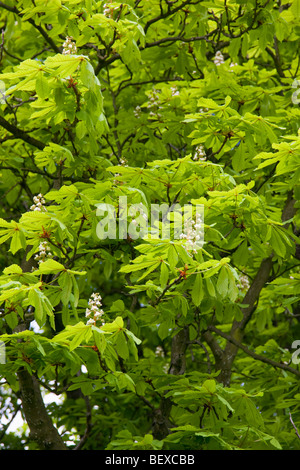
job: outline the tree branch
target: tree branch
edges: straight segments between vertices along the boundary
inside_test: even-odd
[[[293,421],[291,414],[290,412],[289,415],[290,421],[295,431],[296,435],[298,438],[299,439],[300,439],[300,435],[298,430],[296,426]]]
[[[261,264],[254,279],[241,304],[248,305],[241,309],[243,314],[243,319],[240,321],[234,321],[231,329],[230,336],[234,341],[228,341],[223,352],[221,361],[217,363],[222,372],[218,375],[218,380],[228,387],[230,383],[231,370],[238,348],[238,347],[234,340],[241,344],[245,328],[252,316],[261,291],[269,279],[273,263],[273,253],[268,258],[264,259]],[[291,191],[288,194],[286,203],[282,213],[282,221],[285,222],[292,219],[296,212],[295,203]],[[286,229],[288,224],[285,224]]]
[[[22,368],[17,373],[23,412],[24,412],[25,418],[30,430],[30,437],[37,442],[38,445],[41,450],[66,450],[66,447],[56,428],[52,422],[51,418],[48,413],[45,406],[38,381],[35,376],[30,374],[26,368]],[[26,255],[25,255],[21,264],[22,272],[30,272],[33,264],[32,259],[26,260]],[[28,322],[26,320],[18,325],[13,332],[18,332],[23,331],[29,327]],[[27,246],[27,253],[29,249]]]
[[[172,9],[172,10],[168,8],[168,9],[165,13],[161,13],[161,14],[154,18],[153,18],[147,22],[144,28],[145,33],[146,33],[150,26],[159,21],[162,19],[166,18],[173,15],[175,13],[180,10],[185,6],[191,4],[189,5],[193,5],[201,2],[199,1],[193,2],[189,0],[183,1],[180,5]]]
[[[250,356],[254,359],[263,362],[272,366],[275,368],[278,368],[291,372],[291,373],[300,377],[300,371],[289,366],[285,364],[279,363],[273,360],[255,353],[250,350],[244,345],[234,338],[218,329],[212,325],[211,324],[208,328],[209,330],[214,332],[225,339],[229,342],[233,344],[238,348],[243,350],[246,354]]]
[[[18,128],[14,125],[10,123],[4,118],[0,115],[0,125],[12,134],[13,134],[16,139],[20,139],[29,144],[41,150],[43,150],[46,145],[42,142],[32,137],[24,131]]]
[[[66,450],[65,445],[46,410],[42,397],[39,385],[35,377],[29,374],[27,370],[24,369],[18,372],[18,376],[21,395],[22,405],[26,420],[30,429],[30,437],[37,442],[41,450]]]
[[[282,69],[281,62],[280,53],[279,55],[278,41],[276,37],[274,37],[274,45],[275,53],[268,47],[266,47],[266,51],[272,58],[274,62],[276,70],[277,70],[278,74],[281,78],[285,78],[285,75]]]
[[[46,41],[56,53],[60,53],[61,52],[59,47],[57,47],[53,40],[41,26],[35,23],[35,21],[31,18],[29,18],[25,21],[28,21],[33,27],[39,31]],[[0,6],[10,12],[14,13],[20,17],[21,19],[23,15],[16,7],[12,7],[3,3],[4,2],[0,2]]]
[[[189,342],[189,329],[187,326],[177,332],[172,338],[171,355],[171,362],[168,374],[173,375],[181,375],[185,373],[186,365],[185,355],[187,346]],[[169,418],[172,406],[172,401],[170,397],[163,396],[161,399],[160,407],[154,411],[152,428],[153,436],[157,439],[161,440],[169,434],[171,425]]]
[[[80,450],[83,446],[87,440],[90,434],[90,432],[92,428],[92,410],[89,398],[90,397],[86,396],[83,398],[85,399],[86,407],[86,428],[85,432],[77,446],[73,449],[76,450]]]

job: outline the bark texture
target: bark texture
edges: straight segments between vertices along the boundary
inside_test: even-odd
[[[21,395],[22,405],[26,421],[30,429],[30,436],[39,446],[40,450],[66,450],[65,445],[46,410],[42,397],[39,384],[34,376],[30,375],[27,370],[24,369],[18,372],[18,376]]]
[[[215,359],[215,366],[216,370],[221,370],[217,380],[225,385],[223,386],[230,386],[232,371],[232,367],[239,348],[236,344],[241,344],[245,333],[245,329],[254,312],[262,289],[271,278],[271,274],[273,265],[273,253],[268,257],[263,260],[242,302],[246,306],[242,309],[243,317],[241,321],[234,321],[230,333],[231,340],[228,340],[224,349],[221,349],[215,338],[210,331],[206,331],[203,335],[203,337],[211,349]],[[296,213],[295,203],[292,190],[287,196],[286,203],[282,213],[282,223],[286,222],[283,227],[287,229],[292,219]],[[297,255],[297,244],[296,246],[296,257]]]
[[[172,339],[171,362],[169,370],[169,374],[174,375],[181,375],[185,373],[186,365],[186,359],[185,355],[187,346],[189,341],[189,330],[187,326],[178,332]],[[152,430],[154,438],[160,440],[164,438],[169,434],[172,424],[169,419],[172,407],[172,402],[171,398],[162,397],[160,407],[154,411]]]
[[[66,447],[51,419],[46,409],[42,396],[39,384],[36,378],[23,368],[18,371],[17,375],[19,383],[20,395],[22,406],[26,421],[30,430],[30,437],[37,442],[40,450],[66,450]],[[30,260],[27,260],[25,255],[21,265],[23,272],[30,272],[33,265],[32,257]],[[29,328],[29,322],[22,322],[15,328],[15,332],[23,331]],[[31,248],[28,247],[27,252]]]

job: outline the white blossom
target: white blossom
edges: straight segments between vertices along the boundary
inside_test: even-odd
[[[203,146],[204,145],[198,145],[195,150],[195,154],[193,158],[194,161],[200,161],[198,160],[205,161],[206,159],[206,155],[205,150]]]
[[[243,291],[247,291],[249,289],[250,285],[249,279],[248,276],[243,274],[239,276],[239,288]]]
[[[136,106],[133,112],[135,117],[139,119],[141,115],[141,108],[140,106]]]
[[[172,96],[179,96],[180,93],[176,86],[175,87],[171,87]]]
[[[51,254],[51,249],[47,241],[44,241],[40,243],[39,247],[39,251],[34,257],[34,259],[38,261],[38,264],[40,264],[48,259],[51,259],[53,256],[52,252]]]
[[[180,235],[180,239],[185,240],[185,248],[188,253],[197,253],[198,249],[202,247],[203,237],[203,224],[201,215],[197,213],[196,217],[196,221],[191,218],[184,221],[184,232]]]
[[[164,357],[164,352],[162,347],[161,346],[157,346],[155,352],[155,356],[158,357]]]
[[[128,166],[127,162],[128,163],[126,159],[122,157],[121,157],[119,161],[119,165],[127,167]]]
[[[159,91],[156,89],[152,89],[150,93],[148,99],[148,106],[147,104],[148,109],[159,107],[160,103],[159,96]]]
[[[224,63],[224,58],[221,52],[219,51],[217,51],[215,57],[214,56],[214,61],[215,65],[219,66],[220,65]]]
[[[233,68],[237,66],[239,64],[231,62],[230,65],[230,69],[232,69],[228,71],[233,72],[234,72]]]
[[[72,41],[72,38],[67,36],[64,43],[63,44],[63,49],[62,54],[65,55],[77,54],[77,49],[76,45],[74,41]]]
[[[36,196],[33,197],[33,201],[34,203],[30,208],[31,211],[47,211],[46,207],[44,206],[45,202],[45,200],[42,194],[41,193]]]
[[[88,318],[86,325],[95,325],[97,320],[98,321],[103,317],[104,313],[104,311],[99,307],[103,306],[101,301],[102,299],[99,293],[93,293],[90,297],[88,303],[88,308],[86,308],[85,316]],[[101,320],[101,325],[105,324],[103,320]]]

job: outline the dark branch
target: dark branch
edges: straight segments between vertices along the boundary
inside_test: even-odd
[[[61,52],[59,47],[57,47],[53,40],[41,26],[35,23],[35,21],[31,18],[30,18],[25,21],[27,21],[36,29],[37,29],[44,38],[46,41],[56,53],[60,53]],[[12,7],[3,3],[4,2],[0,2],[0,6],[10,12],[14,13],[20,17],[24,16],[23,15],[16,7]]]
[[[209,330],[214,332],[228,341],[233,344],[238,348],[243,350],[246,354],[250,356],[254,359],[263,362],[272,366],[275,368],[278,368],[291,372],[291,373],[300,377],[300,371],[289,366],[285,364],[279,363],[273,360],[255,353],[250,350],[244,345],[229,335],[221,331],[212,325],[208,327]]]
[[[14,125],[10,123],[4,118],[0,115],[0,125],[12,134],[13,134],[16,139],[20,139],[29,144],[41,150],[43,150],[46,145],[40,141],[31,136],[24,131],[18,128]]]

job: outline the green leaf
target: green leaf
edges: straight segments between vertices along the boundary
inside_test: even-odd
[[[64,77],[62,78],[68,77],[74,73],[80,65],[80,64],[86,60],[83,56],[71,55],[66,55],[56,54],[58,55],[48,57],[45,61],[45,65],[48,69],[53,70],[52,74],[56,76]]]
[[[203,286],[202,276],[199,272],[199,274],[196,274],[194,284],[192,290],[192,297],[193,303],[197,306],[199,306],[204,295]]]
[[[277,254],[281,257],[284,257],[286,253],[286,247],[285,243],[284,243],[280,233],[279,232],[276,228],[277,227],[272,227],[270,242],[271,242],[272,246]]]
[[[161,263],[160,284],[160,285],[163,290],[166,286],[168,282],[169,275],[169,271],[165,262],[163,260]]]
[[[172,270],[175,268],[178,262],[178,255],[174,246],[175,245],[170,245],[169,249],[168,250],[168,261]]]
[[[215,297],[216,293],[215,291],[215,287],[211,279],[212,278],[206,278],[205,281],[207,289],[208,292],[211,297]]]
[[[12,237],[10,247],[10,251],[14,254],[21,249],[24,249],[26,246],[26,242],[23,233],[18,230],[15,230]]]
[[[35,319],[40,327],[44,325],[46,320],[46,312],[44,308],[43,309],[43,304],[41,296],[38,293],[36,289],[31,289],[29,292],[28,299],[31,305],[33,305],[35,310],[34,313]]]
[[[15,264],[13,264],[7,267],[3,270],[3,273],[7,275],[10,274],[22,274],[22,270],[21,267]]]
[[[37,273],[46,274],[52,274],[56,273],[60,271],[65,271],[65,267],[60,263],[52,259],[47,259],[46,261],[40,264]]]
[[[134,342],[134,343],[138,345],[141,344],[142,341],[134,335],[131,331],[127,330],[126,331],[126,335],[130,337]]]
[[[72,351],[74,350],[84,342],[87,342],[90,337],[92,333],[91,327],[84,325],[74,336],[70,343],[69,349]]]
[[[300,0],[292,0],[290,9],[293,14],[295,18],[299,18],[300,16]]]
[[[37,95],[43,100],[47,98],[49,98],[49,91],[50,91],[47,79],[44,76],[43,72],[41,71],[40,71],[37,76],[36,81],[36,87]]]
[[[203,388],[209,392],[210,394],[214,394],[216,391],[216,384],[215,380],[210,379],[208,380],[207,380],[203,383],[202,388]]]
[[[126,360],[129,356],[129,353],[126,338],[123,332],[121,331],[117,334],[116,345],[116,350],[119,356]]]
[[[217,284],[216,286],[219,293],[224,297],[227,295],[228,291],[228,277],[227,268],[224,266],[223,266],[220,271],[218,278]]]
[[[64,272],[59,276],[58,281],[59,284],[62,289],[61,294],[61,299],[64,305],[67,305],[70,300],[71,293],[73,285],[73,281],[71,276],[68,272]]]
[[[105,334],[95,326],[92,326],[94,340],[97,347],[101,355],[102,354],[105,352],[106,344]]]

